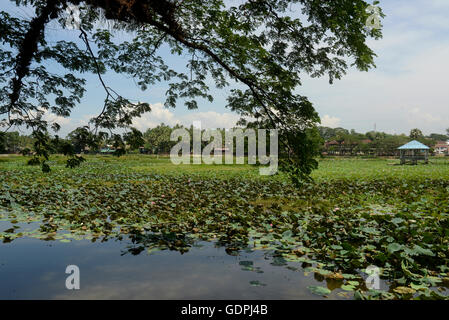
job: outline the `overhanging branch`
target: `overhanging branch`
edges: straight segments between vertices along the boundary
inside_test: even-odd
[[[27,32],[19,49],[15,67],[15,76],[12,80],[12,91],[10,95],[10,109],[13,109],[19,99],[21,90],[23,85],[23,80],[29,73],[32,60],[38,49],[38,44],[43,34],[46,24],[50,18],[56,16],[60,9],[60,0],[48,0],[45,7],[43,8],[41,12],[36,11],[38,15],[30,21],[30,27]]]

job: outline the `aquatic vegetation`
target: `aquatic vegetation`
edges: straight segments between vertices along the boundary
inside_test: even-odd
[[[326,283],[326,287],[313,286],[309,288],[314,294],[326,296],[333,290],[338,289],[341,297],[352,297],[360,299],[435,299],[446,298],[445,289],[449,281],[449,167],[446,162],[434,160],[429,166],[405,167],[394,166],[383,160],[321,160],[321,169],[315,173],[315,181],[297,189],[282,175],[268,178],[258,176],[256,166],[173,166],[168,159],[128,156],[122,159],[107,157],[91,157],[77,169],[68,169],[56,157],[50,173],[44,174],[38,168],[27,166],[22,158],[0,163],[0,220],[7,221],[12,225],[0,233],[0,239],[6,243],[20,237],[26,237],[67,242],[82,239],[97,241],[128,238],[130,244],[122,254],[152,253],[159,250],[175,250],[185,254],[197,241],[211,241],[226,248],[227,254],[236,255],[242,250],[263,250],[275,266],[294,268],[289,263],[297,263],[303,271]],[[389,290],[369,290],[365,284],[366,268],[372,265],[380,268],[380,278],[388,284]],[[251,261],[240,261],[241,270],[262,273]],[[264,285],[254,281],[253,286]]]

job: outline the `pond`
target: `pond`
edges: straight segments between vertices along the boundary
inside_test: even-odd
[[[389,178],[356,177],[334,179],[334,172],[316,182],[297,188],[281,176],[271,180],[242,176],[238,170],[232,175],[209,172],[194,174],[183,169],[178,173],[169,173],[158,167],[156,172],[139,171],[151,169],[151,160],[129,159],[108,162],[98,159],[74,170],[69,170],[62,166],[54,167],[47,176],[38,169],[14,162],[0,173],[0,297],[8,299],[37,298],[270,299],[447,299],[449,291],[449,257],[447,250],[449,223],[449,178],[442,172],[449,172],[444,164],[433,174],[419,172],[415,175],[392,174]],[[65,287],[67,265],[77,265],[81,272],[81,291],[69,291]],[[380,290],[371,290],[365,285],[369,270],[389,283],[381,281]],[[386,170],[384,164],[378,170]]]
[[[306,275],[300,264],[288,262],[280,263],[266,252],[262,251],[241,250],[230,254],[223,248],[211,242],[201,241],[193,244],[189,251],[182,254],[177,251],[166,250],[149,253],[138,249],[129,238],[94,243],[88,240],[74,240],[67,243],[27,238],[19,238],[7,243],[0,243],[0,299],[338,299],[351,296],[340,289],[335,290],[326,298],[311,293],[307,286],[326,286],[326,282],[320,282],[312,274]],[[65,273],[67,265],[77,265],[80,271],[80,290],[68,290],[65,286],[66,278],[70,275]],[[0,230],[10,227],[9,223],[0,221]]]

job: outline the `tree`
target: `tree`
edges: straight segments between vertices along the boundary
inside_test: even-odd
[[[421,130],[416,128],[410,131],[410,138],[413,139],[419,139],[423,137],[424,137],[424,136]]]
[[[67,137],[69,141],[73,147],[73,152],[75,153],[79,153],[83,152],[86,148],[87,147],[91,147],[95,148],[96,146],[96,137],[90,132],[88,127],[80,127],[69,133]]]
[[[7,148],[6,147],[6,134],[4,132],[0,132],[0,154],[2,153],[6,153]]]
[[[172,146],[177,143],[170,141],[170,136],[173,129],[163,123],[156,127],[148,129],[145,133],[144,136],[146,142],[145,147],[146,149],[151,150],[152,153],[169,153]]]
[[[320,133],[320,135],[324,140],[328,140],[334,137],[335,135],[335,130],[332,128],[319,126],[318,129]]]
[[[135,128],[131,128],[131,131],[124,134],[123,137],[124,141],[129,145],[131,150],[135,150],[144,145],[145,141],[143,138],[143,134],[137,129]]]
[[[441,134],[433,133],[429,135],[429,138],[435,141],[435,142],[442,141],[447,141],[449,138],[447,135]]]
[[[19,150],[20,136],[19,132],[7,132],[6,135],[6,144],[8,151],[12,153],[16,153]]]
[[[102,75],[108,70],[132,76],[143,91],[160,81],[168,82],[166,106],[175,107],[181,99],[189,110],[198,108],[197,99],[202,98],[212,101],[213,97],[209,90],[209,78],[220,88],[235,84],[227,100],[227,107],[244,117],[253,119],[257,127],[279,129],[280,151],[287,159],[285,169],[298,169],[305,178],[316,165],[312,152],[314,147],[306,132],[321,121],[311,102],[297,90],[301,83],[300,75],[307,74],[316,77],[327,75],[330,83],[344,75],[349,62],[364,72],[374,66],[374,52],[366,45],[368,38],[381,38],[381,30],[366,27],[369,3],[362,0],[319,1],[313,0],[247,0],[229,3],[224,0],[197,1],[151,0],[13,0],[18,5],[33,6],[36,15],[29,22],[0,11],[0,40],[5,44],[0,53],[0,82],[4,84],[0,91],[0,115],[6,115],[3,126],[25,125],[35,130],[45,131],[49,125],[42,115],[48,110],[59,116],[68,117],[83,95],[85,80],[74,74],[88,72],[96,73],[105,93],[105,103],[99,115],[91,119],[89,130],[95,134],[99,128],[113,129],[131,126],[133,118],[151,110],[147,103],[134,103],[110,87]],[[67,18],[66,11],[69,5],[79,5],[80,13],[79,34],[85,46],[69,41],[46,42],[49,23],[56,20],[65,28]],[[161,56],[162,48],[169,48],[172,54],[188,56],[186,71],[174,71]],[[47,68],[50,61],[67,69],[67,74],[52,74]],[[121,41],[113,35],[119,30],[131,31],[132,41]],[[97,29],[99,22],[114,22],[108,28]],[[58,130],[60,124],[54,123],[51,128]]]
[[[125,143],[122,138],[120,134],[114,134],[110,137],[109,141],[114,149],[113,155],[119,157],[124,154],[126,153],[126,148]]]
[[[14,131],[12,132],[1,132],[0,130],[0,153],[16,153],[22,149],[31,146],[33,140],[29,137],[20,135],[19,132]]]

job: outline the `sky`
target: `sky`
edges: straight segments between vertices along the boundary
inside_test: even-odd
[[[377,55],[375,61],[377,68],[363,73],[352,67],[341,80],[337,80],[331,85],[326,77],[315,79],[303,77],[303,86],[298,89],[298,93],[307,96],[321,116],[323,126],[342,127],[362,132],[376,130],[395,134],[408,133],[414,128],[420,128],[425,134],[436,133],[445,133],[449,125],[449,18],[449,0],[382,0],[379,5],[386,15],[382,22],[383,39],[377,40],[369,40],[368,44]],[[166,84],[159,84],[143,92],[137,87],[132,79],[124,75],[108,74],[104,77],[106,82],[122,95],[136,101],[147,102],[152,106],[152,112],[136,119],[132,125],[143,131],[162,122],[173,125],[178,123],[189,126],[195,121],[201,121],[203,128],[231,128],[240,117],[225,108],[227,95],[230,89],[211,89],[215,100],[211,103],[205,100],[199,100],[199,109],[189,110],[181,103],[174,109],[168,109],[164,107]],[[74,109],[70,118],[57,118],[51,114],[47,115],[49,120],[55,120],[63,127],[59,133],[62,137],[77,127],[86,124],[90,118],[100,112],[104,98],[104,91],[95,75],[84,76],[87,80],[86,93],[78,107]],[[53,23],[47,31],[47,40],[54,41],[61,39],[79,42],[79,30],[65,30]],[[28,8],[18,8],[8,0],[0,0],[1,9],[20,16],[30,18],[34,15]],[[175,67],[185,65],[186,61],[181,57],[174,57],[165,52],[167,60]],[[123,34],[124,39],[128,36]]]

